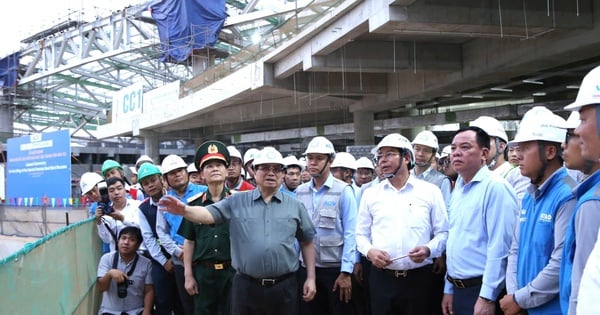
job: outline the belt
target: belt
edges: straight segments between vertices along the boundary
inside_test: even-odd
[[[242,278],[258,284],[264,287],[271,287],[293,276],[294,274],[293,272],[282,275],[278,277],[266,278],[255,278],[245,274],[241,273],[238,272],[238,275]]]
[[[455,286],[459,288],[464,288],[476,286],[482,284],[482,276],[466,279],[457,279],[450,277],[452,276],[447,275],[447,280]]]
[[[223,270],[228,268],[232,265],[230,260],[226,261],[216,262],[212,262],[201,260],[197,260],[193,262],[192,266],[201,265],[207,267],[214,270]]]
[[[395,277],[396,278],[404,278],[408,276],[410,274],[415,274],[419,272],[424,271],[427,267],[431,267],[431,265],[426,265],[421,267],[413,269],[403,270],[381,269],[378,269],[389,275],[391,275]]]

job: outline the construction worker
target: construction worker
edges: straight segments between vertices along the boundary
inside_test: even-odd
[[[505,155],[504,153],[507,147],[508,141],[508,137],[502,124],[495,118],[488,116],[481,116],[470,123],[470,126],[476,126],[486,131],[490,138],[490,150],[488,158],[486,162],[489,168],[501,177],[505,177],[506,175],[514,166],[506,161]]]
[[[177,234],[184,236],[184,258],[186,290],[194,299],[195,315],[208,315],[231,314],[231,288],[233,276],[235,272],[231,264],[231,258],[229,224],[212,225],[196,224],[184,218]],[[200,194],[188,199],[188,206],[205,206],[229,197],[230,193],[224,184],[228,165],[230,161],[229,153],[226,147],[222,142],[212,140],[205,142],[198,147],[194,160],[194,164],[200,171],[208,186],[208,190],[204,193]]]
[[[352,154],[345,152],[338,152],[335,157],[335,158],[330,167],[332,173],[334,177],[346,183],[351,186],[355,195],[355,197],[360,189],[353,181],[356,170],[356,160]]]
[[[519,147],[518,159],[521,173],[530,179],[531,184],[522,202],[519,222],[516,227],[509,253],[506,276],[507,295],[500,300],[500,305],[505,314],[516,314],[524,310],[529,314],[562,314],[558,294],[558,282],[565,232],[575,204],[571,190],[577,185],[563,166],[561,154],[561,145],[565,138],[566,130],[561,127],[565,124],[564,119],[554,114],[545,107],[537,106],[526,112],[521,121],[516,136],[511,143]]]
[[[282,186],[282,191],[286,191],[295,195],[296,188],[302,183],[300,177],[302,170],[302,166],[299,160],[295,156],[291,156],[291,155],[284,158],[284,163],[286,168],[285,171],[285,175],[284,180]]]
[[[374,167],[373,163],[369,158],[365,157],[361,157],[356,160],[356,165],[357,169],[354,178],[354,182],[358,187],[362,187],[362,185],[368,183],[372,181],[374,177]]]
[[[357,207],[355,195],[350,185],[337,179],[331,174],[330,169],[335,157],[336,153],[332,143],[324,137],[320,136],[314,138],[309,142],[304,154],[307,160],[307,168],[312,180],[299,186],[296,191],[297,197],[305,206],[317,230],[314,244],[316,251],[316,275],[317,295],[313,301],[300,303],[301,314],[353,314],[354,310],[350,302],[352,294],[352,278],[357,256],[354,230],[356,223]],[[305,262],[298,277],[303,280],[306,276]]]
[[[600,170],[595,170],[574,190],[577,201],[574,214],[570,222],[565,239],[563,262],[561,268],[560,291],[561,307],[564,314],[597,314],[600,310],[597,299],[600,288],[600,268],[598,268],[598,254],[593,254],[593,242],[597,237],[600,226],[600,217],[597,212],[600,207],[600,196],[598,192],[600,188]],[[579,137],[579,145],[583,159],[597,162],[600,158],[600,66],[590,71],[583,79],[575,101],[564,108],[580,114],[580,123],[574,130],[574,135]]]
[[[176,243],[166,247],[167,252],[173,257],[174,267],[179,297],[184,309],[184,314],[193,314],[194,310],[194,305],[192,297],[188,294],[185,288],[184,266],[183,261],[179,259],[183,251],[184,239],[178,232],[183,218],[184,217],[165,212],[164,211],[162,216],[157,216],[157,232],[162,243],[163,239],[173,239]],[[183,159],[176,155],[168,155],[163,160],[161,166],[164,181],[169,186],[166,195],[172,196],[182,201],[187,204],[188,200],[192,199],[196,196],[206,191],[206,186],[197,185],[190,182],[187,170],[187,165]]]
[[[242,168],[243,162],[241,154],[234,146],[228,146],[227,148],[231,157],[231,161],[229,165],[227,170],[226,187],[231,191],[245,191],[254,189],[254,185],[245,180],[242,175]]]
[[[430,131],[426,130],[418,133],[412,142],[412,144],[415,156],[415,166],[411,171],[411,175],[414,175],[418,179],[424,180],[437,186],[441,191],[447,206],[449,205],[452,188],[451,180],[446,176],[438,171],[432,164],[439,149],[437,136]]]
[[[142,255],[152,260],[152,269],[151,273],[154,286],[155,297],[154,302],[155,307],[153,315],[168,315],[173,313],[180,314],[182,309],[177,292],[173,260],[167,250],[167,242],[174,245],[174,240],[165,238],[161,241],[157,232],[157,217],[163,215],[157,211],[158,200],[164,195],[165,189],[162,177],[162,173],[158,166],[151,163],[143,163],[138,170],[139,182],[142,187],[149,197],[142,201],[138,207],[139,211],[139,221],[144,243],[146,250]],[[180,255],[179,260],[183,259]]]
[[[190,182],[199,185],[205,185],[204,178],[203,180],[202,175],[194,164],[195,163],[191,163],[187,166],[187,170]]]
[[[121,178],[124,182],[125,186],[125,190],[128,198],[141,201],[145,199],[143,192],[131,186],[130,182],[125,175],[124,170],[120,163],[112,159],[108,159],[103,162],[101,169],[101,172],[105,179],[108,179],[112,177],[116,177]]]
[[[244,162],[244,169],[246,173],[246,178],[245,178],[248,182],[254,186],[255,186],[254,175],[254,171],[252,166],[252,162],[253,162],[255,155],[260,151],[256,148],[249,148],[244,154],[243,160]]]

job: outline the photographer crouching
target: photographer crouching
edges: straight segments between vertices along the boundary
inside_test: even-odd
[[[151,275],[152,264],[150,260],[136,253],[142,242],[141,230],[133,226],[127,226],[119,231],[117,251],[104,254],[99,263],[97,271],[97,282],[99,290],[103,293],[101,305],[98,314],[103,315],[151,315],[154,302],[154,292]]]

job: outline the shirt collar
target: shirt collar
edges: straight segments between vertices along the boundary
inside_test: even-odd
[[[325,181],[323,185],[323,187],[327,187],[330,188],[333,186],[334,176],[330,173],[327,174],[327,178]],[[314,185],[314,179],[313,177],[309,183],[311,190],[316,190],[315,186]]]

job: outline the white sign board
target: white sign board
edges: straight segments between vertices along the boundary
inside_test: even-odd
[[[122,89],[116,92],[113,96],[112,117],[112,121],[116,121],[141,115],[142,111],[143,101],[143,83],[137,83],[130,86]]]

